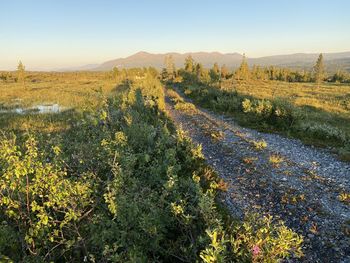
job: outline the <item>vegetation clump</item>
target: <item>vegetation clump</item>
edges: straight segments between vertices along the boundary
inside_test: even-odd
[[[196,108],[194,104],[186,102],[182,102],[180,101],[175,104],[175,109],[178,110],[191,114],[195,112],[196,110]]]
[[[252,143],[254,146],[256,150],[262,150],[266,148],[267,146],[267,144],[265,140],[262,140],[258,141],[252,141]]]

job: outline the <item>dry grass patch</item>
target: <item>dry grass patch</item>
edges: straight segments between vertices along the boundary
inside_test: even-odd
[[[271,165],[272,163],[272,166],[277,167],[281,166],[280,165],[284,160],[285,159],[281,156],[276,154],[272,154],[271,156],[270,154],[269,161]]]
[[[265,140],[261,140],[259,141],[252,141],[252,143],[256,150],[262,150],[266,148],[267,146],[267,142]]]
[[[192,114],[196,113],[197,110],[194,104],[185,102],[179,102],[177,103],[176,103],[174,108],[176,109],[174,110],[178,110],[184,112],[188,114]]]

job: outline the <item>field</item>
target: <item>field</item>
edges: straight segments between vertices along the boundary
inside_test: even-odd
[[[164,91],[163,86],[152,69],[136,69],[117,73],[28,73],[24,83],[18,83],[10,79],[0,84],[1,119],[0,162],[0,261],[5,262],[192,262],[200,260],[204,262],[246,261],[263,262],[267,259],[274,261],[291,256],[295,258],[302,256],[301,246],[302,237],[269,215],[263,216],[248,213],[242,221],[230,216],[217,197],[226,190],[226,182],[219,178],[213,169],[206,164],[200,149],[181,130],[177,130],[165,111]],[[38,105],[57,104],[63,107],[60,112],[41,113],[32,109]],[[23,108],[24,112],[13,112],[17,108]]]
[[[299,106],[308,106],[331,113],[337,113],[344,114],[344,117],[350,117],[348,116],[350,109],[349,103],[350,91],[350,85],[335,83],[322,83],[319,88],[313,83],[292,83],[280,81],[253,81],[246,83],[241,83],[241,85],[235,85],[237,91],[243,94],[254,96],[262,99],[264,98],[271,99],[279,97],[290,101]]]
[[[57,103],[65,107],[70,107],[82,109],[92,103],[96,102],[94,94],[101,89],[102,92],[109,93],[113,88],[115,84],[115,80],[110,78],[109,73],[94,73],[90,72],[82,73],[70,72],[64,73],[57,73],[31,72],[26,74],[26,80],[25,84],[12,80],[0,82],[0,104],[2,108],[7,108],[16,107],[20,101],[21,106],[27,107],[42,103],[48,103],[52,104]],[[13,74],[15,78],[17,74]]]
[[[244,95],[249,95],[261,99],[271,99],[273,100],[277,98],[287,101],[300,108],[307,121],[313,123],[326,123],[342,131],[346,134],[350,135],[350,127],[348,123],[350,120],[350,85],[330,83],[323,83],[320,87],[316,87],[314,83],[291,83],[278,81],[262,82],[256,82],[252,82],[234,86],[238,92]]]
[[[195,82],[182,82],[174,84],[182,88],[186,95],[202,106],[232,116],[243,125],[264,131],[281,133],[288,136],[296,137],[311,145],[326,147],[337,154],[342,160],[350,160],[350,124],[350,86],[346,84],[324,83],[317,87],[315,83],[292,83],[281,81],[264,81],[260,80],[238,81],[229,79],[221,83],[207,84]],[[280,111],[280,116],[276,114]]]

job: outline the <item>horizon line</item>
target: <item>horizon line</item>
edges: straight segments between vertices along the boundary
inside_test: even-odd
[[[79,66],[73,66],[51,67],[32,67],[34,68],[27,71],[59,72],[70,71],[80,71],[82,70],[72,69],[92,65],[97,65],[97,67],[105,63],[113,61],[119,59],[126,59],[132,56],[143,53],[151,55],[160,55],[177,54],[181,55],[201,53],[205,53],[210,54],[217,53],[221,55],[229,55],[236,54],[241,56],[245,55],[246,59],[257,59],[271,57],[282,56],[299,55],[297,54],[306,55],[329,54],[346,53],[350,53],[350,50],[341,51],[323,52],[304,52],[284,53],[272,55],[258,56],[247,56],[248,53],[232,52],[210,51],[195,51],[175,52],[171,51],[159,53],[154,52],[154,53],[145,50],[141,50],[130,54],[126,56],[122,56],[112,59],[105,60],[101,62],[94,62],[82,64]],[[16,71],[17,64],[11,69],[0,69],[0,71]],[[25,61],[20,59],[18,62],[22,61],[25,66]]]

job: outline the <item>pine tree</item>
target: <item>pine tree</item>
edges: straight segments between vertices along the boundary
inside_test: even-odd
[[[176,70],[175,67],[175,65],[172,55],[167,55],[169,56],[166,56],[165,60],[165,64],[166,68],[167,77],[170,81],[170,79],[174,79]]]
[[[112,70],[112,76],[117,84],[118,81],[120,72],[119,71],[117,67],[114,67]]]
[[[325,71],[323,59],[323,55],[321,54],[320,54],[313,69],[314,73],[314,76],[315,82],[317,85],[318,88],[323,80],[325,75]]]
[[[245,54],[243,54],[243,56],[242,61],[240,66],[236,72],[236,78],[242,80],[248,80],[250,74],[248,64],[247,65]]]
[[[190,54],[185,60],[185,70],[190,73],[193,73],[194,69],[194,61],[192,57],[191,56]]]
[[[203,74],[204,69],[203,68],[202,64],[201,63],[197,63],[196,66],[196,75],[198,80],[200,81]]]
[[[225,66],[227,65],[222,65],[221,70],[221,77],[227,79],[229,75],[229,69]]]
[[[219,67],[217,63],[214,63],[213,67],[214,68],[210,69],[210,78],[212,82],[216,82],[220,80],[220,71]]]
[[[25,67],[21,61],[20,61],[17,67],[18,82],[22,82],[23,86],[25,82]]]

